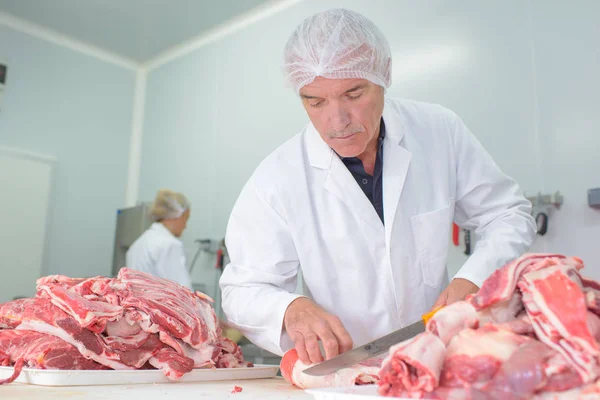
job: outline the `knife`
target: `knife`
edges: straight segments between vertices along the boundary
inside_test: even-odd
[[[313,376],[322,376],[334,373],[341,369],[353,366],[360,362],[385,353],[389,351],[390,347],[413,337],[420,333],[424,332],[427,323],[437,312],[443,308],[443,306],[435,309],[423,315],[421,320],[373,341],[325,361],[312,366],[304,370],[303,373]]]

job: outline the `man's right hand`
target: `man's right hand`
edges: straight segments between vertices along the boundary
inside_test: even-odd
[[[323,362],[323,357],[319,347],[318,340],[322,342],[325,353],[326,359],[332,358],[344,352],[352,349],[353,343],[351,338],[339,318],[328,313],[316,304],[307,298],[302,297],[295,300],[288,306],[284,318],[284,328],[293,341],[300,360],[305,364],[309,364]]]

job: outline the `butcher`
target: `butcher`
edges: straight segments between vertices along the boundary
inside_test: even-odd
[[[440,105],[387,97],[386,91],[391,85],[392,59],[387,39],[370,20],[351,10],[333,9],[306,18],[291,35],[284,49],[284,69],[287,81],[299,97],[310,123],[261,162],[244,186],[232,210],[225,235],[230,258],[221,279],[222,307],[230,323],[257,345],[278,355],[294,347],[305,364],[323,361],[416,321],[429,309],[461,300],[475,291],[493,271],[525,252],[533,241],[536,231],[530,205],[515,181],[503,173],[458,115]],[[452,223],[473,231],[478,239],[469,258],[450,282],[446,266]],[[302,296],[296,290],[300,271],[304,288]]]

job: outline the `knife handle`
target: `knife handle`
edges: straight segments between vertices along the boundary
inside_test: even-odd
[[[440,310],[444,308],[444,306],[440,306],[421,316],[425,324]]]

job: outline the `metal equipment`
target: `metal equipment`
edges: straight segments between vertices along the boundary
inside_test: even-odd
[[[113,255],[112,276],[117,276],[118,272],[121,268],[126,266],[126,255],[127,251],[137,238],[152,225],[152,221],[149,216],[150,205],[146,203],[142,203],[134,207],[126,208],[117,210],[117,218],[115,240]]]

